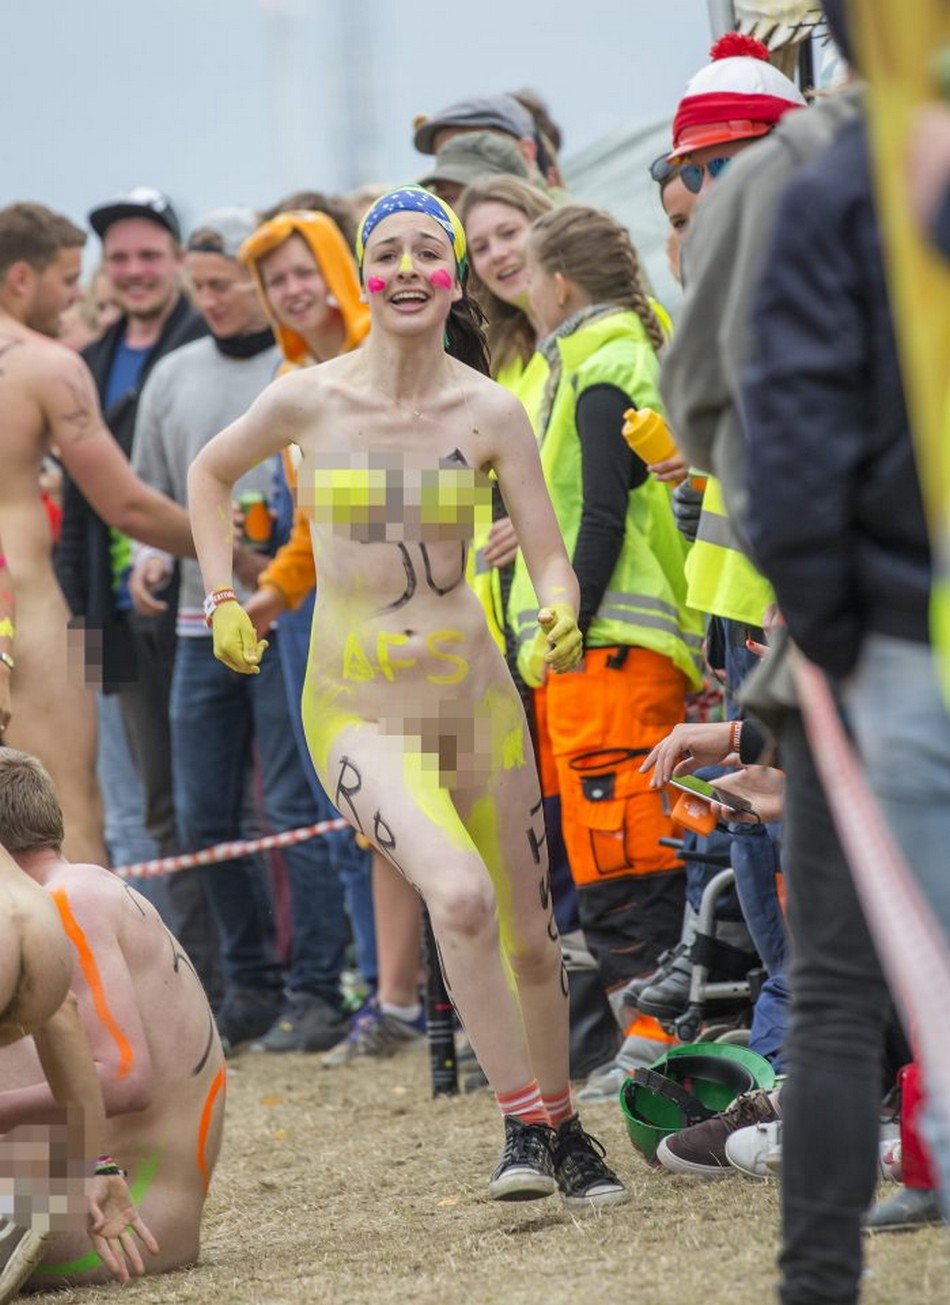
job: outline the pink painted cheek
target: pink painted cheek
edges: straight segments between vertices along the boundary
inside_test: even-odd
[[[452,279],[449,273],[443,268],[437,268],[429,277],[430,284],[434,287],[449,290],[452,286]]]
[[[368,291],[372,294],[377,294],[382,292],[386,289],[387,281],[383,278],[375,275],[367,278],[366,285]]]

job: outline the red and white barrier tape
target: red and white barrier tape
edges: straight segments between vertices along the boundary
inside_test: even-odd
[[[350,823],[340,817],[308,826],[252,839],[237,840],[212,846],[193,853],[186,853],[114,868],[114,873],[125,879],[158,877],[188,868],[226,861],[251,853],[297,844],[336,830],[348,828]]]
[[[815,761],[866,918],[893,995],[918,1046],[926,1078],[928,1094],[950,1102],[950,1041],[946,1036],[950,999],[950,946],[905,861],[871,793],[846,734],[824,674],[800,655],[795,655],[793,665],[806,731]]]

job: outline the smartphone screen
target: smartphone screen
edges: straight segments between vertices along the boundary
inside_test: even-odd
[[[738,796],[716,789],[714,785],[694,775],[684,775],[671,778],[670,783],[674,786],[708,801],[715,801],[733,810],[744,812],[752,812],[753,808],[750,802]]]

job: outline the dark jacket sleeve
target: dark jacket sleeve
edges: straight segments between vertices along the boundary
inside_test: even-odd
[[[614,385],[596,384],[583,391],[576,404],[575,419],[581,446],[582,514],[572,562],[580,587],[579,629],[585,634],[598,609],[623,545],[629,492],[645,480],[648,474],[644,463],[630,449],[621,435],[625,410],[637,406],[624,391]]]
[[[853,206],[864,202],[835,169],[862,166],[853,145],[843,150],[841,140],[795,176],[781,199],[753,311],[757,356],[744,375],[743,404],[749,442],[747,533],[759,566],[771,581],[793,638],[809,658],[833,674],[844,674],[855,664],[861,628],[850,524],[868,422],[867,314],[862,291],[861,250],[854,247]]]

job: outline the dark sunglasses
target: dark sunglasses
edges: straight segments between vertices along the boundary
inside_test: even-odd
[[[679,176],[687,190],[694,194],[698,194],[702,187],[704,173],[708,171],[711,178],[715,179],[723,172],[730,161],[730,157],[717,156],[709,160],[704,164],[669,162],[666,156],[660,156],[650,166],[650,177],[662,187],[675,177]]]

